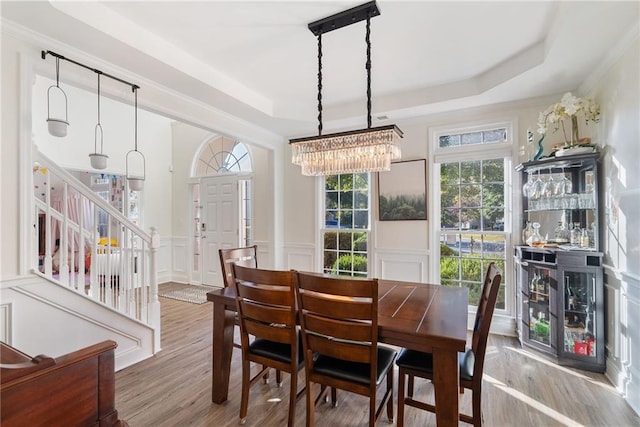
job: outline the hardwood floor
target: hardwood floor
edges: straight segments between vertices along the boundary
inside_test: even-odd
[[[154,357],[116,373],[116,405],[120,419],[126,420],[131,427],[154,426],[238,426],[241,375],[240,350],[234,348],[228,401],[223,406],[211,403],[211,357],[212,303],[195,304],[162,298],[162,350]],[[484,426],[640,426],[640,419],[620,396],[603,375],[560,367],[531,352],[521,349],[515,337],[490,336],[485,365],[483,389]],[[251,390],[247,426],[278,427],[286,425],[288,398],[288,376],[284,374],[283,386],[277,389],[273,373],[271,383],[254,386]],[[320,405],[316,413],[316,426],[366,426],[368,414],[366,398],[339,391],[337,409],[328,404]],[[408,407],[405,411],[405,425],[410,426],[435,426],[435,416],[426,412]],[[429,382],[417,380],[415,397],[433,399],[433,388]],[[297,403],[296,426],[305,426],[305,402],[303,398]],[[471,396],[468,391],[461,399],[461,410],[470,410]],[[185,285],[163,284],[160,291]],[[384,415],[378,425],[389,425]]]

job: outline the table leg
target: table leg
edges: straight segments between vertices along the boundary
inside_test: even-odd
[[[220,404],[227,400],[228,394],[231,358],[233,347],[234,319],[235,315],[233,311],[227,311],[224,303],[213,302],[213,326],[212,349],[212,402]]]
[[[450,426],[458,426],[459,408],[459,370],[458,353],[455,351],[433,348],[433,366],[434,376],[433,380],[435,393],[437,427]]]

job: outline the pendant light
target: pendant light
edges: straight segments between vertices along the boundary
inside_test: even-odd
[[[108,156],[103,153],[103,130],[100,121],[100,79],[101,73],[97,73],[98,78],[97,89],[97,123],[95,127],[94,134],[94,153],[89,154],[91,165],[94,169],[99,169],[101,170],[106,168]],[[100,136],[100,152],[98,152],[98,132]]]
[[[398,144],[403,135],[402,131],[395,125],[372,127],[371,112],[371,60],[370,19],[381,14],[375,1],[367,3],[308,24],[309,29],[318,39],[318,136],[292,139],[290,141],[293,164],[301,165],[301,173],[308,176],[329,175],[349,173],[377,172],[390,170],[391,162],[401,158],[401,152]],[[322,34],[365,20],[366,24],[365,40],[366,44],[367,98],[367,128],[324,135],[322,135]]]
[[[53,136],[60,137],[65,137],[67,134],[67,128],[69,124],[68,120],[67,97],[65,92],[59,87],[59,58],[56,58],[56,85],[49,86],[47,93],[47,108],[48,116],[47,121],[49,133]],[[51,117],[51,110],[50,106],[52,97],[52,93],[56,93],[58,92],[61,94],[64,100],[64,119]],[[54,92],[51,92],[53,88]]]
[[[134,150],[129,151],[126,156],[126,178],[127,178],[130,190],[139,191],[143,189],[144,185],[146,171],[145,166],[145,157],[141,152],[137,150],[137,109],[138,111],[137,102],[137,87],[132,87],[135,95],[135,110],[134,133]],[[136,174],[130,171],[130,160],[141,162],[142,168],[142,175]]]

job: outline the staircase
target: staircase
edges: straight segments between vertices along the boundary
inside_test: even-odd
[[[131,347],[119,341],[118,336],[135,347],[150,347],[142,350],[149,356],[160,350],[160,307],[158,291],[156,257],[159,246],[159,236],[153,227],[148,234],[72,175],[41,153],[36,153],[37,165],[33,167],[34,181],[43,184],[34,186],[33,203],[33,273],[41,279],[39,284],[12,288],[17,292],[33,300],[46,301],[47,307],[55,306],[66,312],[76,312],[76,316],[90,323],[90,330],[103,329],[99,334],[118,341],[120,353],[131,353]],[[116,370],[138,360],[141,356],[123,357],[123,363],[118,363],[118,350],[116,356]],[[127,322],[132,323],[130,327],[124,326]]]

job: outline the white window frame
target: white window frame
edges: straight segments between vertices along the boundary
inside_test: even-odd
[[[316,260],[316,272],[324,272],[324,232],[329,231],[340,230],[339,228],[335,229],[326,227],[325,218],[326,209],[325,202],[325,176],[320,176],[316,178],[316,192],[317,196],[316,200],[318,201],[316,212],[317,212],[316,223],[318,224],[317,231]],[[372,194],[374,174],[368,172],[368,228],[364,229],[347,229],[351,231],[361,231],[366,233],[367,237],[367,277],[370,278],[374,276],[374,271],[375,267],[372,250],[372,241],[374,234],[372,224],[373,217]]]
[[[518,125],[517,118],[502,120],[490,120],[458,125],[454,124],[429,128],[429,165],[432,197],[430,201],[429,214],[431,219],[429,229],[431,254],[429,265],[429,283],[440,283],[440,252],[439,248],[441,224],[440,195],[440,163],[456,162],[468,160],[485,160],[499,158],[505,158],[505,217],[504,232],[490,232],[505,235],[505,270],[503,274],[503,282],[505,286],[505,309],[496,309],[496,315],[508,316],[514,318],[516,313],[515,300],[515,283],[513,257],[514,231],[517,221],[513,214],[515,210],[514,203],[514,195],[518,188],[518,178],[514,171],[514,161],[517,157],[518,137]],[[507,128],[507,141],[503,142],[439,148],[439,140],[441,136],[489,130],[498,128]],[[470,306],[470,312],[475,313],[475,307]],[[504,332],[514,333],[513,329]]]

